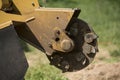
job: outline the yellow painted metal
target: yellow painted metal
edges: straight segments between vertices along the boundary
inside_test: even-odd
[[[27,24],[31,30],[36,36],[36,37],[40,43],[44,43],[40,45],[42,45],[44,48],[47,48],[44,50],[49,51],[50,51],[49,53],[52,53],[52,50],[54,50],[48,47],[45,47],[49,44],[54,44],[54,49],[61,51],[63,51],[60,46],[59,49],[55,48],[59,46],[57,45],[61,46],[59,44],[55,43],[55,42],[52,38],[54,37],[54,33],[56,29],[57,26],[61,31],[66,29],[66,28],[72,17],[74,13],[74,10],[70,9],[54,8],[36,8],[34,14],[35,20],[32,21],[27,23]],[[69,39],[70,38],[64,36],[64,39],[67,39],[72,40],[70,39]],[[47,54],[49,55],[51,54]],[[42,35],[44,36],[41,36]],[[55,46],[56,45],[58,46]]]
[[[39,2],[38,4],[37,0],[10,0],[14,2],[13,3],[19,11],[21,14],[25,14],[23,15],[19,15],[7,13],[3,11],[0,10],[0,29],[8,26],[12,24],[12,21],[25,22],[33,17],[34,16],[29,16],[34,14],[31,13],[35,12],[35,9],[39,7]],[[0,0],[0,9],[3,7],[1,6],[5,7],[3,6],[7,7],[9,4],[9,0]]]
[[[11,14],[6,13],[2,11],[0,11],[0,29],[4,28],[12,24],[12,21],[25,22],[25,20],[26,20],[24,16]]]
[[[9,5],[9,0],[0,0],[0,3],[1,1],[3,5]]]
[[[2,7],[2,0],[0,0],[0,10]]]
[[[10,3],[9,5],[9,0],[0,0],[1,3],[0,3],[2,6],[3,7],[9,7]]]
[[[61,32],[64,33],[64,37],[61,39],[63,40],[63,38],[66,39],[66,40],[70,40],[73,41],[68,37],[66,37],[66,34],[61,30],[65,30],[68,24],[73,16],[73,15],[75,11],[75,10],[67,8],[68,9],[60,8],[47,8],[39,7],[39,4],[37,0],[12,0],[12,1],[16,8],[14,8],[17,12],[17,10],[21,13],[19,14],[6,13],[6,12],[0,10],[0,29],[1,29],[13,24],[14,21],[14,26],[16,27],[16,23],[15,22],[24,22],[30,29],[40,43],[44,43],[42,44],[41,44],[45,49],[45,51],[49,51],[49,53],[52,53],[53,49],[52,49],[48,47],[46,47],[49,43],[53,45],[54,43],[54,46],[53,48],[56,50],[63,51],[61,48],[59,43],[55,43],[55,42],[52,38],[54,37],[54,33],[57,26]],[[56,47],[55,45],[57,45]],[[59,46],[58,48],[58,44]]]
[[[39,18],[44,21],[43,24],[46,24],[46,20],[43,19],[50,17],[48,18],[51,19],[54,17],[50,15],[62,16],[61,14],[65,13],[68,20],[70,20],[74,12],[75,11],[71,9],[53,8],[55,9],[51,8],[39,8],[39,4],[37,0],[12,0],[16,7],[18,9],[21,14],[21,15],[12,14],[6,13],[2,11],[0,11],[0,19],[1,17],[0,22],[0,28],[6,27],[2,25],[7,23],[5,22],[14,21],[25,22],[26,20],[31,18],[32,17],[36,17],[38,20]],[[4,4],[8,4],[8,0],[4,0],[0,0],[0,6],[4,5]],[[61,13],[58,12],[63,12]],[[4,2],[6,1],[6,3]],[[36,21],[35,23],[37,23]],[[23,4],[24,3],[26,4]]]
[[[38,0],[13,0],[13,2],[16,6],[21,14],[32,14],[30,13],[34,12],[35,9],[40,7],[39,6]]]

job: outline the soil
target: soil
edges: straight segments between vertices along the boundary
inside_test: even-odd
[[[64,76],[68,78],[70,80],[120,80],[120,62],[113,63],[109,63],[102,60],[100,59],[107,58],[111,58],[110,54],[109,56],[109,51],[105,50],[101,48],[99,53],[97,55],[94,61],[94,62],[84,69],[76,72],[64,73]]]
[[[65,73],[65,76],[70,80],[120,80],[120,61],[119,63],[115,63],[111,64],[110,63],[106,63],[92,64],[86,68],[80,71],[76,72],[69,73]]]

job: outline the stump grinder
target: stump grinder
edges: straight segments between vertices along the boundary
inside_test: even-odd
[[[27,70],[28,66],[27,60],[25,56],[24,52],[19,41],[19,39],[21,39],[38,49],[45,53],[50,62],[50,64],[55,66],[60,69],[64,72],[71,72],[80,70],[84,68],[90,64],[93,60],[95,56],[98,51],[97,40],[98,37],[91,27],[84,21],[80,19],[78,19],[79,13],[80,15],[81,10],[77,8],[73,9],[69,8],[48,8],[39,6],[39,4],[37,0],[0,0],[0,80],[24,80],[24,76]]]

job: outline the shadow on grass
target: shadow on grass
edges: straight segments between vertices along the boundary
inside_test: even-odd
[[[110,53],[111,57],[120,57],[120,48],[119,50],[115,50]]]
[[[111,52],[110,53],[111,58],[106,61],[111,62],[120,62],[120,49],[116,50],[115,50]]]

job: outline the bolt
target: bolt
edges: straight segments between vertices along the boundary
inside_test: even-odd
[[[68,70],[70,66],[68,64],[67,66],[66,64],[65,69]]]
[[[66,40],[66,39],[62,41],[61,44],[61,48],[65,51],[71,51],[71,50],[73,47],[73,45],[71,41],[70,40]]]
[[[70,67],[69,63],[67,61],[63,61],[61,64],[62,67],[63,65],[64,69],[68,70]]]
[[[59,67],[62,65],[58,64]]]
[[[53,57],[49,57],[52,59],[53,59]]]

